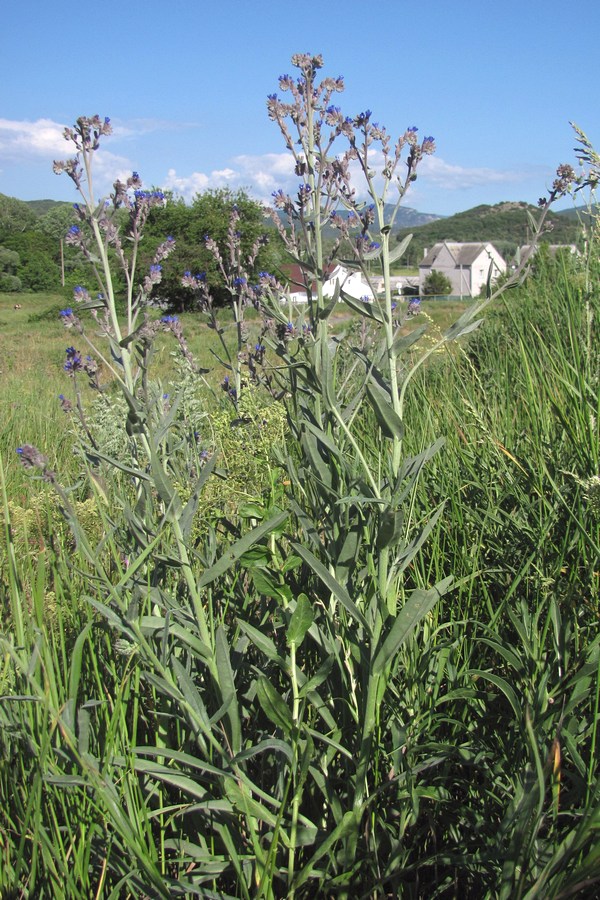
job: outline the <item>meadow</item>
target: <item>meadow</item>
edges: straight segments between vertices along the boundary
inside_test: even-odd
[[[289,118],[297,125],[305,177],[297,199],[275,196],[293,225],[283,237],[306,269],[309,302],[305,310],[282,309],[275,277],[262,271],[253,287],[249,260],[240,253],[237,211],[232,209],[228,253],[215,246],[231,298],[226,310],[212,308],[203,277],[184,274],[201,310],[179,316],[144,310],[144,299],[170,248],[167,238],[147,276],[135,276],[136,242],[155,193],[115,184],[114,206],[130,215],[129,244],[89,197],[74,237],[100,272],[101,296],[62,310],[54,297],[24,298],[18,311],[3,296],[0,310],[2,431],[0,459],[4,540],[0,558],[0,893],[5,897],[423,898],[588,898],[600,885],[600,678],[599,257],[598,228],[589,223],[584,256],[538,254],[505,284],[466,306],[397,302],[390,290],[391,249],[384,202],[370,181],[366,147],[378,141],[386,160],[384,179],[396,177],[386,135],[362,113],[354,120],[348,155],[333,172],[324,123],[344,137],[350,125],[328,101],[338,82],[316,81],[320,57],[296,56],[300,79],[280,79],[292,103],[269,97],[269,113],[285,134]],[[345,163],[358,157],[373,195],[373,207],[351,206],[362,227],[355,242],[357,265],[380,265],[385,291],[375,304],[323,296],[323,226],[335,220],[335,203],[353,203],[344,189]],[[87,172],[99,141],[110,133],[108,120],[79,118],[73,138]],[[411,127],[398,145],[409,157],[399,203],[432,139],[417,140]],[[110,278],[115,259],[124,265],[129,292],[117,299]],[[569,187],[562,166],[548,203]],[[64,169],[81,185],[74,163]]]

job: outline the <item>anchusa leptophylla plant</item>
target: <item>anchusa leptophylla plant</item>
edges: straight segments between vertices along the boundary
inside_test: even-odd
[[[169,235],[157,249],[148,270],[140,275],[138,271],[138,254],[145,224],[151,208],[166,203],[162,190],[144,190],[139,174],[135,171],[126,181],[116,180],[109,199],[96,202],[93,179],[93,159],[102,139],[112,133],[110,120],[95,116],[78,118],[74,126],[64,130],[65,139],[74,145],[77,154],[72,158],[53,163],[56,174],[66,173],[73,181],[82,201],[74,206],[79,222],[69,229],[66,238],[67,243],[77,248],[89,262],[98,291],[93,298],[86,287],[79,286],[74,289],[74,300],[81,308],[91,310],[110,346],[110,357],[101,354],[84,331],[76,314],[71,308],[61,313],[65,326],[77,328],[105,366],[133,396],[137,372],[134,338],[150,292],[161,280],[163,263],[175,247],[174,239]],[[117,311],[117,288],[113,268],[115,262],[125,283],[125,314],[123,322]]]
[[[248,252],[242,246],[241,217],[237,204],[231,207],[224,253],[211,235],[205,235],[205,246],[214,259],[229,298],[228,305],[234,315],[235,341],[232,347],[225,337],[225,331],[219,322],[218,313],[205,272],[194,274],[185,271],[181,284],[195,292],[195,306],[208,316],[210,326],[218,335],[221,346],[221,354],[216,356],[227,372],[221,386],[235,403],[239,399],[244,381],[244,369],[253,382],[260,381],[259,372],[263,366],[265,346],[262,341],[264,331],[260,336],[258,342],[250,343],[248,330],[245,320],[245,311],[251,307],[262,311],[261,298],[266,290],[275,292],[284,290],[275,277],[266,271],[261,272],[257,281],[251,277],[260,251],[269,241],[265,234],[256,239]],[[268,330],[272,323],[263,321],[263,330]]]
[[[191,445],[179,435],[175,438],[177,402],[164,403],[163,390],[149,381],[149,367],[154,339],[159,331],[171,332],[188,364],[195,366],[178,317],[168,315],[152,322],[146,313],[149,294],[161,281],[163,264],[175,247],[174,237],[168,235],[156,250],[147,270],[139,271],[139,251],[149,211],[167,202],[161,190],[146,190],[137,171],[125,180],[116,180],[109,198],[96,203],[93,176],[93,160],[102,139],[112,132],[109,118],[79,117],[73,127],[65,129],[64,136],[77,150],[74,158],[53,163],[55,173],[67,172],[83,201],[75,205],[79,223],[70,228],[66,241],[79,249],[88,262],[96,283],[93,293],[83,285],[74,289],[74,300],[79,309],[90,310],[97,326],[94,331],[108,343],[108,352],[103,353],[85,329],[73,307],[61,311],[64,326],[76,330],[92,349],[93,357],[84,357],[76,348],[68,348],[65,369],[74,379],[80,371],[96,378],[95,367],[100,365],[119,385],[127,405],[127,418],[123,425],[123,441],[130,449],[131,465],[106,456],[92,444],[88,455],[92,466],[102,462],[126,473],[128,485],[133,485],[137,505],[144,510],[145,524],[140,526],[139,517],[126,509],[130,543],[126,556],[132,547],[146,560],[151,542],[163,541],[168,548],[164,570],[173,564],[184,584],[205,646],[212,646],[212,639],[186,542],[192,518],[199,501],[199,491],[192,492],[184,522],[181,517],[182,504],[173,482],[186,483],[199,468],[198,450],[194,441],[190,457],[172,450]],[[124,312],[117,296],[117,272],[124,283]],[[211,671],[216,672],[213,659],[208,664]],[[208,477],[209,469],[207,465],[201,479]],[[134,573],[137,567],[133,562],[130,572]],[[145,562],[140,571],[145,571],[149,564]]]
[[[278,126],[293,158],[298,189],[273,193],[274,219],[290,256],[299,266],[307,299],[307,333],[277,291],[265,292],[260,301],[279,326],[273,347],[285,365],[285,395],[289,424],[298,451],[287,457],[292,507],[297,517],[298,535],[290,536],[293,550],[304,566],[303,595],[291,605],[290,660],[257,680],[257,695],[267,717],[275,723],[273,707],[286,692],[294,699],[286,725],[278,719],[291,746],[289,781],[281,797],[285,826],[294,837],[301,821],[306,829],[312,811],[305,801],[312,777],[331,805],[319,827],[327,836],[328,865],[339,874],[338,888],[358,864],[378,854],[377,799],[390,790],[384,761],[395,740],[381,714],[391,690],[401,684],[400,650],[451,584],[451,578],[415,587],[409,568],[444,511],[440,506],[417,525],[412,520],[411,500],[422,468],[444,443],[440,439],[413,459],[403,456],[404,407],[407,387],[417,368],[443,343],[465,334],[478,324],[477,315],[494,294],[474,306],[431,347],[414,354],[423,326],[404,337],[399,330],[418,310],[415,302],[401,314],[391,292],[391,264],[405,252],[407,242],[392,247],[392,229],[401,201],[416,178],[421,161],[435,151],[435,140],[412,125],[394,142],[369,110],[348,117],[332,101],[344,88],[343,78],[318,78],[322,57],[299,53],[291,59],[299,74],[280,76],[278,93],[267,98],[268,115]],[[329,332],[328,320],[340,300],[362,316],[374,329],[373,341],[349,348]],[[339,282],[332,292],[326,282],[334,261],[362,272],[367,300],[354,300]],[[287,861],[287,896],[292,896],[312,875],[311,862],[292,840]],[[323,685],[317,696],[301,692],[301,685],[317,677]],[[333,226],[338,232],[332,250],[325,251],[324,230]],[[570,175],[565,169],[560,174],[552,199],[565,189]],[[315,731],[327,697],[327,734]],[[250,639],[273,660],[272,652],[249,630]],[[355,360],[349,376],[342,362],[343,354]],[[294,803],[285,805],[288,790],[294,791]],[[321,860],[321,850],[312,848],[313,860]],[[330,778],[332,764],[338,774],[334,786]],[[535,232],[543,228],[544,210]],[[374,747],[388,748],[379,756]],[[295,653],[304,642],[302,657]]]

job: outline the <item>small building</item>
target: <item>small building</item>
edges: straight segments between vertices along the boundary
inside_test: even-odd
[[[422,293],[425,281],[432,271],[440,272],[448,278],[452,286],[451,291],[453,295],[462,297],[466,296],[477,297],[489,279],[491,267],[491,280],[495,281],[498,277],[506,272],[507,266],[503,258],[491,243],[473,242],[464,243],[445,241],[436,244],[426,253],[419,265],[419,288]]]
[[[374,298],[373,292],[363,277],[362,272],[349,270],[338,264],[330,267],[323,285],[323,295],[328,298],[333,297],[338,281],[340,286],[340,290],[357,300],[366,299],[371,303]],[[307,303],[306,284],[306,276],[301,267],[293,265],[285,272],[290,286],[290,294],[282,297],[282,301],[290,300],[294,303]],[[312,290],[316,292],[316,284],[312,283]]]
[[[351,297],[356,300],[361,300],[365,299],[372,303],[374,298],[374,294],[371,288],[364,278],[362,272],[356,270],[352,271],[339,264],[333,268],[323,286],[323,294],[327,297],[332,297],[335,291],[337,282],[339,282],[340,290]]]
[[[579,256],[580,252],[575,244],[548,244],[544,241],[536,245],[526,244],[519,247],[516,252],[513,267],[515,268],[537,252],[542,247],[546,248],[551,258],[555,258],[558,252],[567,252],[573,255]]]

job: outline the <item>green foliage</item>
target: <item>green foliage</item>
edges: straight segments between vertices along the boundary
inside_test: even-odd
[[[401,229],[396,238],[400,243],[409,232],[414,236],[403,258],[407,265],[417,265],[423,257],[425,248],[430,248],[437,242],[446,240],[464,242],[492,242],[507,262],[512,260],[519,246],[531,243],[532,237],[528,214],[537,215],[535,207],[519,202],[505,202],[492,206],[484,205],[416,227]],[[579,222],[552,210],[547,221],[552,230],[549,240],[554,244],[571,244],[580,242],[581,233]]]
[[[432,270],[425,280],[422,289],[422,293],[425,295],[449,295],[452,291],[452,285],[449,278],[441,272],[434,270]]]
[[[8,233],[3,240],[4,247],[19,256],[19,263],[16,272],[21,281],[23,290],[36,292],[60,290],[60,269],[59,265],[60,251],[59,244],[47,235],[35,230],[21,230]]]
[[[0,240],[3,240],[6,235],[17,232],[29,230],[34,224],[36,220],[36,216],[27,203],[19,200],[15,198],[0,194]]]
[[[269,242],[260,249],[250,276],[257,282],[259,271],[273,271],[280,262],[280,239],[264,212],[262,205],[253,200],[242,190],[217,189],[209,190],[197,195],[189,207],[180,198],[151,211],[148,222],[148,236],[161,241],[167,233],[176,237],[176,247],[159,287],[154,290],[153,298],[166,300],[171,308],[181,310],[192,305],[193,295],[181,283],[181,276],[187,271],[193,274],[206,272],[212,295],[219,306],[230,298],[214,255],[205,248],[205,239],[208,235],[217,243],[223,256],[227,257],[227,232],[231,209],[235,206],[240,213],[241,250],[244,257],[249,255],[255,242],[264,235],[269,235]]]
[[[51,237],[55,242],[59,242],[64,239],[70,227],[77,221],[73,205],[69,203],[55,203],[45,212],[40,214],[35,224],[35,229]]]
[[[18,276],[6,273],[0,273],[0,291],[7,292],[17,292],[22,290],[22,284],[21,280]]]

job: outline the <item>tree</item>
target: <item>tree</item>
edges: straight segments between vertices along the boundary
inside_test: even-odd
[[[9,292],[20,291],[22,287],[21,280],[16,274],[20,261],[19,254],[14,251],[4,247],[0,246],[0,291]]]
[[[422,292],[425,295],[449,295],[452,291],[452,285],[450,279],[445,275],[443,273],[436,270],[432,270],[425,280],[423,285]]]
[[[26,202],[17,199],[0,193],[0,237],[15,232],[23,232],[33,227],[36,221],[36,215]]]
[[[35,291],[55,291],[60,289],[60,252],[58,243],[48,236],[38,231],[30,230],[22,232],[14,231],[3,239],[4,246],[18,255],[19,263],[15,270],[16,275],[20,278],[24,290]]]
[[[54,206],[38,218],[34,226],[35,230],[44,233],[58,242],[65,237],[70,227],[78,221],[72,204],[67,203]]]
[[[255,242],[263,235],[268,235],[268,240],[258,254],[252,274],[258,278],[259,271],[273,271],[281,263],[281,240],[271,223],[266,219],[262,205],[248,196],[244,190],[232,191],[228,188],[208,191],[196,196],[189,207],[182,199],[170,198],[164,207],[155,207],[150,213],[146,230],[147,244],[144,253],[148,264],[155,249],[169,234],[176,239],[176,249],[170,257],[160,284],[156,290],[156,299],[164,299],[174,308],[181,309],[190,304],[192,297],[190,290],[181,286],[181,276],[187,271],[194,273],[205,272],[215,302],[225,302],[228,296],[224,289],[222,276],[213,256],[204,246],[207,235],[216,242],[224,259],[228,256],[227,237],[232,207],[236,206],[240,215],[240,228],[243,254],[249,254]]]

